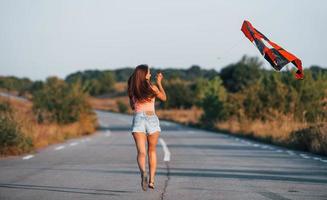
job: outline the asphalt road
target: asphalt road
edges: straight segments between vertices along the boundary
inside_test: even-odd
[[[162,131],[157,151],[158,155],[158,165],[155,190],[142,191],[140,184],[140,177],[136,161],[136,149],[130,132],[131,117],[126,115],[97,111],[102,128],[94,135],[66,141],[65,143],[53,145],[31,154],[10,157],[0,160],[0,200],[39,200],[90,199],[94,200],[115,199],[130,199],[134,200],[143,199],[168,199],[172,200],[211,199],[235,200],[240,199],[259,200],[268,199],[280,200],[297,199],[309,200],[320,199],[327,199],[327,158],[307,153],[287,149],[226,135],[190,128],[169,122],[161,121]]]

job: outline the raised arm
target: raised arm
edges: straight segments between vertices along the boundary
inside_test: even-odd
[[[158,88],[159,92],[157,94],[157,98],[158,98],[162,101],[166,101],[167,99],[167,97],[163,87],[161,83],[159,85],[158,83]]]
[[[162,73],[158,73],[156,78],[157,82],[157,86],[154,85],[153,88],[154,89],[156,93],[156,97],[160,99],[162,101],[166,101],[167,99],[166,94],[161,82],[162,82],[163,77]]]

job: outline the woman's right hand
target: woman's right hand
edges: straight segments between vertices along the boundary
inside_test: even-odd
[[[157,84],[161,84],[161,82],[163,78],[163,76],[161,72],[159,72],[156,77],[157,83]]]

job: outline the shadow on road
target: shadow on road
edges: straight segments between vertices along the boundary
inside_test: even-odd
[[[319,183],[327,183],[327,179],[323,179],[306,177],[304,176],[308,175],[314,175],[314,172],[298,171],[300,172],[290,172],[292,171],[281,172],[270,170],[244,170],[222,169],[203,169],[181,168],[170,168],[170,177],[190,177],[213,178],[219,178],[226,179],[230,178],[234,179],[255,180],[276,181],[296,182]],[[106,173],[121,174],[132,174],[139,175],[139,170],[113,170],[85,168],[84,169],[54,168],[47,168],[45,170],[58,171],[77,171],[97,173],[101,173],[106,174]],[[162,176],[167,176],[166,168],[159,168],[155,175]],[[126,193],[131,191],[111,190],[106,190],[109,192],[124,192]],[[11,184],[0,184],[0,187],[7,187]],[[296,175],[304,177],[291,177]],[[39,186],[42,187],[46,187],[45,189],[50,186]],[[321,176],[321,172],[316,174]],[[68,189],[65,187],[61,189],[65,191],[64,188]],[[31,169],[39,169],[34,167]],[[82,188],[74,188],[77,189],[84,189]],[[88,190],[94,190],[92,189],[85,189]],[[60,188],[59,186],[54,188]],[[44,170],[45,168],[40,168]]]
[[[69,187],[49,186],[40,185],[22,184],[14,184],[4,183],[0,183],[0,187],[5,188],[14,188],[18,189],[35,190],[52,191],[59,192],[72,193],[89,194],[102,195],[119,196],[119,193],[131,193],[131,191],[119,190],[98,189],[86,188]]]

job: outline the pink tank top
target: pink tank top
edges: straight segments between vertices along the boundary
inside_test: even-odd
[[[143,103],[137,101],[133,101],[135,102],[134,105],[134,109],[135,107],[134,111],[136,112],[151,111],[155,111],[155,97],[150,100],[152,101],[144,102],[145,103],[141,102]]]

